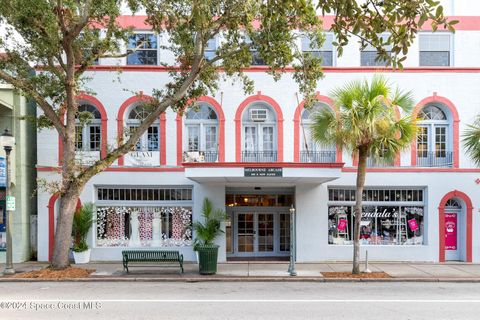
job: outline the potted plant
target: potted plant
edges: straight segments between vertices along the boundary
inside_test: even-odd
[[[88,263],[90,260],[90,254],[91,250],[88,246],[86,239],[88,233],[92,225],[93,219],[93,203],[85,203],[75,214],[73,220],[72,230],[73,242],[74,240],[73,251],[74,259],[76,264]]]
[[[218,246],[214,242],[217,236],[224,232],[221,229],[221,223],[227,219],[227,216],[224,210],[220,209],[214,209],[211,201],[206,197],[203,202],[202,211],[203,221],[197,221],[193,223],[193,228],[196,233],[196,237],[194,243],[194,249],[198,254],[199,270],[200,274],[215,274],[217,271]]]

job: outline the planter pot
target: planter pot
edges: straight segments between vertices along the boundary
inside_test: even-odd
[[[89,262],[90,261],[90,257],[91,249],[88,249],[88,250],[80,252],[76,252],[74,251],[73,253],[75,264],[84,264]]]
[[[217,271],[217,265],[218,251],[219,245],[210,245],[208,246],[198,246],[197,250],[198,254],[199,262],[199,273],[203,275],[214,275]]]

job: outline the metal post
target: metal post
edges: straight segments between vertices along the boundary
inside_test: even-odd
[[[8,210],[7,206],[6,215],[6,238],[7,246],[6,257],[6,261],[5,268],[3,274],[14,274],[15,272],[13,265],[13,254],[12,231],[12,221],[11,210]],[[12,146],[3,146],[6,153],[7,170],[6,185],[6,196],[9,197],[11,192],[10,189],[11,174],[10,165],[10,153],[12,150]]]
[[[295,209],[292,203],[290,210],[290,262],[288,270],[290,276],[296,276],[297,274],[295,268],[295,238]]]

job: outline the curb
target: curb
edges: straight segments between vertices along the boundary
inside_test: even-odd
[[[186,283],[209,282],[305,282],[328,283],[376,282],[377,283],[382,282],[397,283],[401,282],[438,283],[480,283],[480,278],[334,278],[312,277],[224,277],[209,277],[201,278],[197,277],[183,278],[174,278],[170,277],[160,278],[136,277],[132,278],[116,277],[93,277],[91,278],[53,279],[27,278],[0,278],[0,283],[58,282],[144,282],[177,282]]]

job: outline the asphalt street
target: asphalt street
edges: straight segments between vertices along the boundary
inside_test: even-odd
[[[298,282],[202,282],[194,283],[172,282],[38,282],[34,283],[0,283],[0,319],[135,319],[317,319],[381,320],[424,319],[480,319],[480,284],[466,283],[413,283],[409,282],[381,283],[320,283]]]

